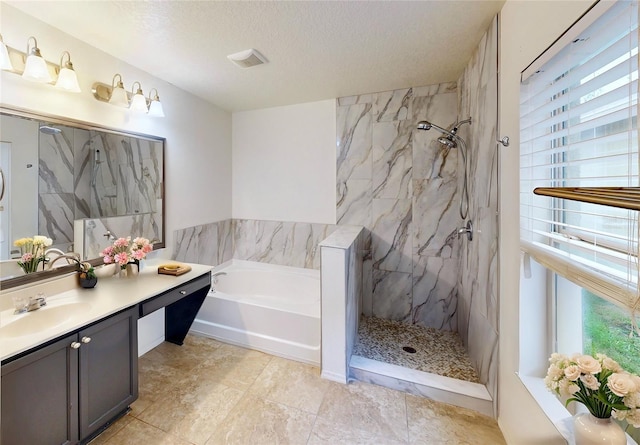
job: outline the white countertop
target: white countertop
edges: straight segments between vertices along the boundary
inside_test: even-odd
[[[171,262],[166,260],[144,265],[139,274],[125,278],[107,277],[99,277],[96,287],[92,289],[75,288],[56,293],[54,284],[42,284],[15,291],[3,291],[0,295],[0,360],[3,360],[87,325],[174,288],[212,270],[212,266],[189,264],[193,270],[180,276],[161,275],[157,273],[157,264]],[[47,305],[35,311],[16,315],[10,301],[13,292],[27,292],[34,295],[38,292],[47,293]],[[41,325],[24,335],[13,336],[10,328],[3,333],[3,329],[18,321],[24,323],[20,318],[35,317],[30,320],[38,321],[37,317],[46,317],[44,329]],[[65,280],[77,280],[74,273]],[[58,307],[67,305],[67,309]],[[43,312],[50,311],[51,316]]]

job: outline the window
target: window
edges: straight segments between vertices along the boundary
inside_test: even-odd
[[[577,352],[593,355],[597,353],[603,353],[617,361],[627,371],[640,374],[640,337],[629,335],[632,328],[631,317],[629,311],[611,303],[580,287],[559,275],[555,274],[553,278],[553,294],[555,310],[554,326],[556,334],[556,342],[555,351],[566,354]]]
[[[554,423],[564,418],[566,412],[544,387],[541,379],[547,368],[546,359],[552,351],[562,352],[605,353],[618,361],[630,372],[640,372],[640,338],[628,336],[638,315],[633,315],[634,305],[638,303],[638,212],[600,205],[533,194],[534,187],[640,187],[637,122],[638,72],[638,1],[599,2],[549,49],[522,73],[520,128],[520,226],[525,276],[521,282],[520,309],[520,357],[519,376]]]
[[[612,186],[623,187],[640,186],[638,171],[637,97],[638,93],[638,20],[637,1],[619,1],[534,72],[524,72],[521,88],[521,215],[520,219],[522,249],[539,263],[594,295],[626,309],[632,309],[638,300],[636,284],[638,279],[638,212],[599,205],[544,196],[537,196],[532,193],[534,187],[595,187]]]

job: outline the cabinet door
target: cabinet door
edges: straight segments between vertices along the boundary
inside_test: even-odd
[[[76,334],[57,341],[34,352],[3,365],[1,369],[1,443],[8,445],[43,445],[74,444],[78,442],[78,383],[77,379],[78,361],[78,350],[70,346],[76,339]]]
[[[97,432],[111,420],[124,411],[138,396],[137,318],[138,310],[136,306],[89,327],[79,332],[79,339],[82,344],[79,351],[80,436],[83,440]]]

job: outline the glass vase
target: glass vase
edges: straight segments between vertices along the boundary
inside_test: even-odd
[[[122,279],[127,278],[128,274],[128,270],[125,265],[125,268],[119,267],[121,266],[116,265],[114,276],[116,278]]]
[[[18,263],[23,270],[25,274],[33,273],[38,271],[39,264],[44,261],[44,257],[34,257],[28,261],[19,261]]]
[[[619,425],[611,418],[598,418],[589,413],[579,413],[574,416],[574,425],[575,445],[626,445],[627,442],[625,433]]]

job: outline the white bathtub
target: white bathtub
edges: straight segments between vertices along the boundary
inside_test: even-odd
[[[318,270],[289,267],[248,261],[233,260],[214,269],[213,274],[220,272],[227,273],[217,277],[218,283],[213,285],[191,328],[194,332],[225,342],[316,365],[320,364],[320,275]]]

